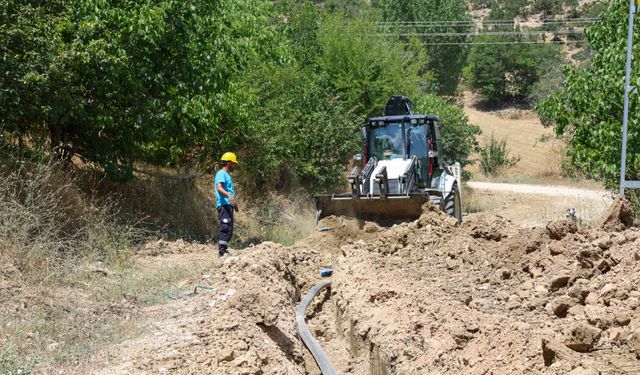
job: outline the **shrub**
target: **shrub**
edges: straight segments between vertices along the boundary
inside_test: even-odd
[[[509,152],[506,139],[496,139],[494,134],[492,134],[488,141],[480,149],[480,167],[482,172],[485,176],[492,175],[497,175],[504,171],[504,170],[514,166],[519,162],[520,158],[516,156],[513,157],[509,156]]]

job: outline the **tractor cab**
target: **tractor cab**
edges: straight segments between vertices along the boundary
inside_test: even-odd
[[[371,118],[362,128],[363,142],[363,168],[371,159],[377,162],[398,160],[395,164],[405,164],[415,158],[418,188],[430,186],[430,182],[434,172],[439,169],[438,146],[438,117],[430,115],[401,115],[399,116],[388,116]]]

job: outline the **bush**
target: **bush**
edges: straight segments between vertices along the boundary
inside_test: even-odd
[[[492,175],[497,175],[503,172],[504,170],[514,166],[519,162],[520,158],[516,156],[513,157],[509,156],[506,139],[497,140],[493,133],[488,141],[480,149],[480,167],[482,172],[485,176]]]

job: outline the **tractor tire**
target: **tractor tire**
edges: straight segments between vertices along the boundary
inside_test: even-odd
[[[459,223],[462,223],[462,204],[460,195],[457,184],[456,184],[448,195],[444,201],[444,211],[448,214],[455,218]]]

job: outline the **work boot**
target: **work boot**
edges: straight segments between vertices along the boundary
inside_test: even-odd
[[[227,250],[222,250],[224,251],[219,251],[219,257],[231,256],[231,253]]]

